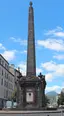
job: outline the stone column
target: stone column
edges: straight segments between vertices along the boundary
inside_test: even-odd
[[[36,67],[35,54],[35,42],[34,29],[34,15],[33,11],[32,2],[30,2],[29,12],[28,25],[28,40],[27,53],[27,76],[31,76],[30,77],[32,76],[36,76]]]

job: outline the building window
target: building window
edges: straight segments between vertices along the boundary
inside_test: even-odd
[[[7,80],[8,78],[8,73],[7,75]]]
[[[8,82],[6,82],[6,87],[8,87]]]
[[[2,61],[2,65],[4,66],[4,61]]]
[[[8,90],[4,90],[4,98],[8,98]]]
[[[8,90],[6,90],[6,99],[8,96]]]
[[[5,79],[6,77],[6,71],[5,73]]]
[[[8,71],[9,70],[9,66],[5,63],[5,67]]]
[[[6,79],[4,82],[4,86],[6,86]]]
[[[1,66],[0,68],[0,76],[1,74]]]
[[[9,66],[7,64],[7,70],[9,70]]]
[[[1,85],[3,85],[3,77],[1,80]]]
[[[3,69],[2,71],[2,77],[3,75]]]
[[[5,79],[4,84],[5,85],[3,86],[8,87],[8,83]]]
[[[5,64],[5,68],[7,68],[6,62]]]
[[[8,76],[8,80],[10,81],[10,76]]]
[[[0,65],[1,63],[1,57],[0,59]]]

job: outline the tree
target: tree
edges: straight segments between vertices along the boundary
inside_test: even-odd
[[[11,99],[12,103],[11,108],[13,108],[14,102],[16,102],[17,90],[16,88],[15,88],[12,94]]]
[[[11,99],[14,101],[12,102],[16,102],[16,101],[17,89],[15,88],[12,94]]]
[[[49,105],[49,100],[47,96],[45,94],[45,107],[46,107],[48,103]]]
[[[46,107],[49,102],[49,100],[47,96],[45,96],[45,103]]]
[[[59,105],[64,105],[64,92],[61,92],[60,97],[59,97],[57,102],[59,107]]]

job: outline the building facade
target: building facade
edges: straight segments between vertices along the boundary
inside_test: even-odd
[[[17,89],[16,83],[18,78],[18,76],[22,75],[21,74],[19,66],[17,70],[14,65],[15,64],[11,64],[9,67],[9,72],[13,74],[14,76],[14,89]]]
[[[10,99],[14,90],[15,86],[15,82],[17,78],[17,76],[19,72],[20,71],[16,71],[14,68],[14,67],[9,66],[9,64],[4,57],[0,54],[0,108],[2,108],[6,105],[6,101]],[[13,69],[13,70],[12,71],[12,69]],[[16,74],[16,72],[17,72],[17,73]]]

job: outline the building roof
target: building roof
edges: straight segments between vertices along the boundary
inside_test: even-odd
[[[9,64],[7,60],[0,54],[1,57]]]

